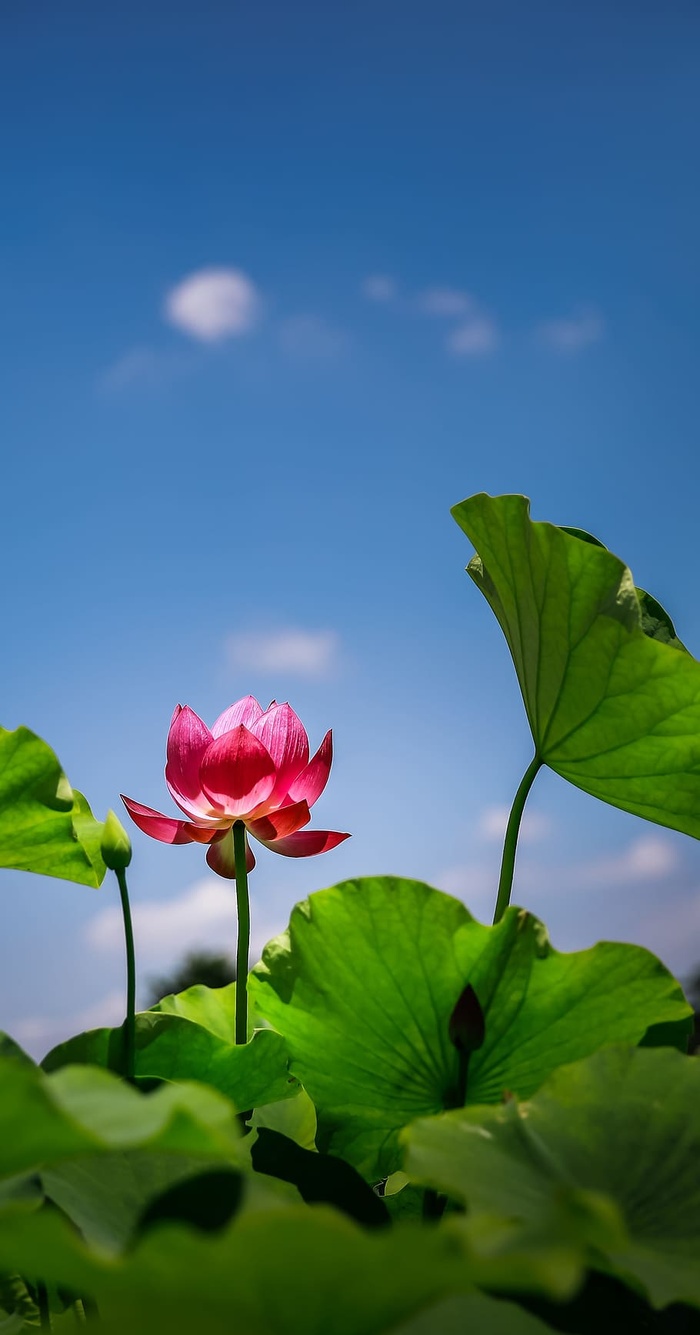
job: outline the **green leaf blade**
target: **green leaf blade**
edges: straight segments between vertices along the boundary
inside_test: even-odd
[[[682,646],[664,609],[634,584],[628,568],[606,548],[553,525],[532,522],[526,497],[477,495],[453,508],[453,515],[478,551],[467,569],[493,608],[509,644],[539,758],[563,777],[593,796],[654,822],[700,838],[700,664]]]
[[[528,1104],[467,1108],[415,1124],[403,1133],[407,1148],[406,1169],[413,1179],[452,1194],[476,1214],[500,1215],[521,1230],[521,1243],[532,1229],[554,1235],[566,1230],[585,1247],[589,1264],[613,1272],[647,1295],[656,1307],[679,1301],[700,1306],[700,1063],[669,1049],[627,1049],[614,1047],[555,1072]]]
[[[0,866],[39,873],[95,887],[100,885],[106,873],[100,851],[101,823],[96,821],[85,798],[72,789],[53,751],[43,740],[26,728],[20,727],[11,732],[0,728]]]
[[[181,1013],[153,1010],[136,1016],[136,1077],[143,1080],[198,1081],[225,1095],[241,1111],[295,1096],[299,1083],[288,1072],[288,1050],[281,1035],[270,1030],[259,1030],[246,1045],[235,1046],[208,1028],[194,1022]],[[122,1028],[94,1030],[78,1035],[53,1049],[42,1061],[44,1071],[53,1072],[73,1064],[84,1064],[118,1072],[123,1070],[124,1053]],[[221,1001],[222,1011],[227,1012],[228,999]],[[216,1003],[203,1003],[211,1012]]]
[[[485,1018],[484,1044],[469,1056],[467,1102],[499,1101],[507,1089],[527,1097],[559,1065],[579,1058],[608,1043],[642,1041],[650,1025],[682,1022],[691,1012],[678,983],[648,951],[632,946],[605,944],[570,955],[553,950],[540,923],[526,912],[511,907],[495,928],[477,923],[461,903],[421,883],[392,878],[368,878],[319,892],[293,912],[289,932],[270,944],[250,978],[250,993],[261,1016],[287,1039],[291,1071],[300,1079],[318,1109],[318,1148],[346,1159],[374,1182],[400,1167],[398,1132],[410,1121],[454,1105],[459,1057],[449,1038],[450,1018],[466,983],[473,988]],[[328,958],[335,960],[331,985],[327,967]]]

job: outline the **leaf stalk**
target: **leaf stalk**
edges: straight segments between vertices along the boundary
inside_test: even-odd
[[[493,922],[497,924],[503,916],[510,902],[514,872],[518,838],[524,806],[535,778],[543,762],[537,751],[522,779],[515,796],[509,816],[505,835],[497,898]]]

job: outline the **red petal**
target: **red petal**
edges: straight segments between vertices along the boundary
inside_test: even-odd
[[[291,783],[307,764],[309,757],[308,738],[303,724],[289,704],[272,705],[251,727],[251,732],[263,743],[275,764],[277,775],[271,801],[286,797]]]
[[[213,738],[217,738],[241,724],[249,728],[261,715],[263,711],[257,700],[251,694],[234,703],[217,718],[211,730]]]
[[[276,840],[262,840],[265,846],[278,853],[292,857],[303,857],[319,854],[330,850],[349,837],[349,834],[329,831],[301,831]]]
[[[206,856],[206,860],[211,869],[219,875],[228,879],[235,879],[235,865],[232,832],[229,830],[211,844]],[[248,873],[255,867],[255,858],[246,838],[246,866]]]
[[[208,747],[201,765],[200,776],[204,791],[209,798],[222,807],[223,813],[234,818],[245,816],[271,795],[275,780],[275,766],[265,746],[244,725],[238,725],[213,741]]]
[[[310,813],[308,804],[305,800],[276,809],[264,816],[247,822],[247,828],[253,836],[262,841],[268,841],[289,835],[297,831],[310,821]]]
[[[171,789],[190,801],[202,797],[199,773],[201,761],[206,750],[213,740],[211,732],[200,718],[188,705],[177,711],[173,718],[168,736],[167,747],[166,781]]]
[[[171,796],[183,813],[196,823],[212,829],[228,828],[232,821],[225,816],[220,807],[215,808],[208,797],[201,792],[197,800],[188,800],[179,793],[168,780],[166,770],[166,780]]]
[[[309,806],[313,805],[325,788],[328,778],[332,761],[332,733],[329,729],[317,751],[306,767],[295,778],[288,791],[288,796],[294,801],[305,799]]]
[[[122,800],[135,824],[146,834],[162,842],[170,844],[180,844],[192,842],[195,837],[191,832],[193,828],[188,822],[167,817],[150,808],[136,802],[122,795]]]

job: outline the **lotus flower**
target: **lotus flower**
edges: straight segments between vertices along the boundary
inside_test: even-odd
[[[174,800],[188,819],[171,818],[122,795],[122,799],[135,824],[145,833],[167,844],[197,842],[209,845],[206,861],[216,873],[231,880],[235,875],[232,828],[235,821],[243,821],[248,833],[272,850],[286,856],[301,857],[324,853],[350,836],[344,833],[304,829],[310,819],[310,808],[325,788],[332,760],[332,736],[330,730],[310,760],[307,731],[290,705],[273,702],[265,712],[254,697],[248,695],[223,711],[210,730],[192,709],[178,705],[172,717],[167,744],[166,783]],[[255,858],[246,837],[247,871],[255,866]]]

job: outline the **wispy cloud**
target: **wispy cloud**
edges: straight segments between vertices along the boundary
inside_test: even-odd
[[[619,852],[570,864],[543,863],[530,857],[519,858],[516,873],[514,902],[527,905],[530,896],[535,894],[540,902],[554,896],[570,898],[572,894],[609,896],[611,890],[632,887],[653,889],[677,875],[680,869],[679,855],[670,840],[651,834],[634,840]],[[494,908],[498,876],[497,868],[476,862],[444,869],[435,877],[435,884],[464,901],[476,916],[488,919]],[[501,837],[503,811],[499,808],[490,808],[483,813],[479,825],[480,837],[494,842]],[[530,813],[531,824],[529,833],[523,820],[523,843],[534,842],[544,837],[549,831],[545,826],[547,818],[536,813]]]
[[[367,300],[391,305],[403,316],[418,315],[450,321],[458,321],[447,334],[444,345],[452,355],[463,358],[483,356],[494,351],[501,341],[495,318],[479,304],[473,296],[463,289],[446,285],[433,284],[414,294],[409,293],[399,300],[399,288],[396,280],[385,275],[374,275],[363,280],[362,290]]]
[[[474,299],[467,293],[455,288],[439,286],[428,287],[416,299],[416,308],[426,315],[449,318],[464,315],[475,307]]]
[[[368,300],[380,303],[389,303],[396,299],[399,291],[397,281],[388,275],[376,274],[366,277],[363,281],[361,287],[362,295]]]
[[[290,357],[308,361],[325,360],[336,356],[346,347],[347,337],[343,331],[331,325],[321,316],[310,314],[299,314],[285,319],[279,324],[278,335],[283,351]]]
[[[227,655],[231,666],[266,673],[276,673],[285,672],[305,678],[316,679],[328,676],[337,664],[339,648],[339,637],[334,630],[319,630],[311,631],[300,628],[289,627],[267,632],[242,632],[231,635],[227,642]]]
[[[222,940],[235,941],[236,897],[233,883],[212,877],[198,880],[179,895],[165,900],[144,901],[133,906],[134,931],[139,944],[139,955],[148,967],[167,965],[192,949],[205,947],[220,948]],[[120,911],[114,904],[104,908],[89,921],[85,930],[85,940],[89,949],[107,954],[123,951],[123,924]],[[257,960],[266,942],[286,926],[285,922],[267,917],[263,911],[254,914],[251,960]]]
[[[639,881],[651,882],[662,879],[677,870],[679,863],[678,854],[671,843],[658,835],[641,836],[619,853],[582,863],[579,869],[573,869],[574,881],[582,888],[594,888],[603,886],[632,884]]]
[[[507,806],[492,806],[484,809],[480,814],[477,826],[478,832],[483,841],[500,843],[503,841],[510,812]],[[526,809],[523,815],[520,828],[520,839],[526,842],[536,842],[550,835],[552,827],[549,817],[532,809]]]
[[[448,334],[446,344],[448,351],[458,358],[479,357],[495,351],[500,341],[498,328],[493,318],[483,313],[475,313],[472,317],[461,323]]]
[[[123,1022],[125,1011],[125,995],[123,989],[110,991],[106,996],[70,1015],[62,1017],[55,1015],[31,1016],[15,1021],[10,1027],[13,1036],[32,1055],[39,1058],[56,1045],[72,1035],[94,1028],[117,1026]]]
[[[154,389],[170,383],[173,379],[189,372],[193,369],[193,355],[159,350],[146,346],[137,346],[124,354],[100,374],[97,384],[99,390],[108,394],[117,394],[125,390],[140,386],[149,389]]]
[[[546,320],[540,323],[535,332],[539,341],[555,351],[566,354],[575,354],[600,341],[605,334],[605,323],[600,313],[592,309],[579,309],[568,316]]]
[[[197,270],[187,276],[167,293],[164,304],[164,316],[167,322],[198,341],[212,343],[247,333],[256,323],[260,313],[261,301],[255,285],[242,271],[232,268],[212,268]]]

